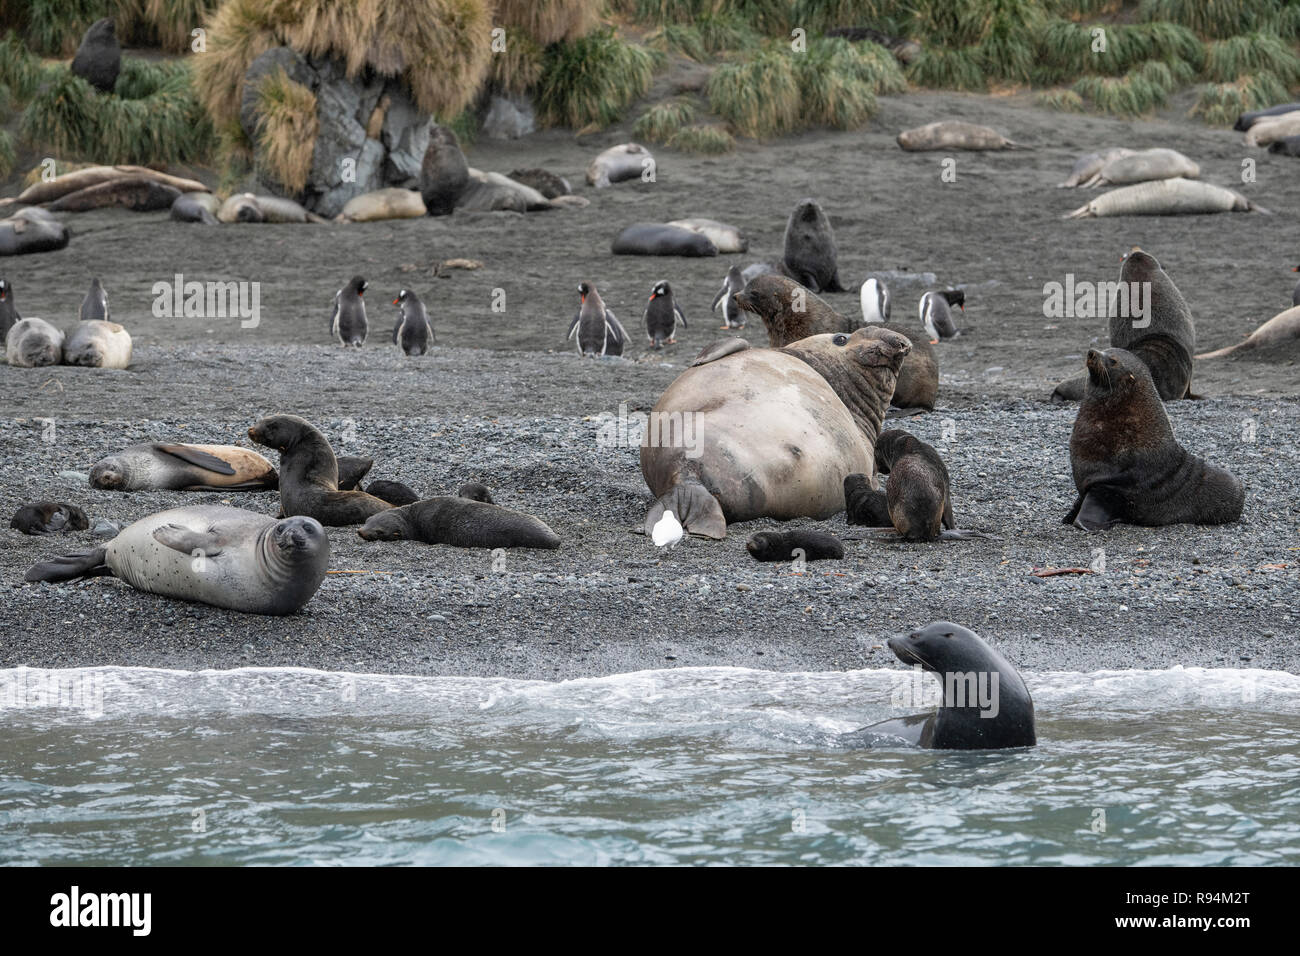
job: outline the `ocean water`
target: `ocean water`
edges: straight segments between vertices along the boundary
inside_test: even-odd
[[[1024,674],[1036,704],[1039,747],[1006,751],[957,753],[908,749],[846,750],[834,745],[834,734],[915,710],[915,675],[895,670],[787,674],[731,668],[687,668],[563,682],[341,674],[289,668],[188,672],[138,668],[32,669],[0,670],[0,864],[874,864],[1265,865],[1300,863],[1300,677],[1270,670],[1182,670]]]

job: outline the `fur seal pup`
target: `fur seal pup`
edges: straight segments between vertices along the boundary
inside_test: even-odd
[[[657,350],[662,348],[664,344],[675,344],[675,327],[680,323],[683,328],[688,328],[686,317],[676,302],[670,284],[662,279],[652,289],[644,314],[644,320],[647,334],[653,348]]]
[[[320,524],[308,517],[292,517],[282,520],[219,504],[176,508],[154,514],[129,525],[103,547],[68,555],[35,565],[25,574],[25,582],[54,582],[110,574],[143,591],[247,613],[284,616],[298,610],[313,597],[327,573],[330,551],[328,539]]]
[[[814,292],[846,292],[840,281],[837,262],[837,250],[831,225],[820,205],[814,199],[806,198],[799,202],[789,216],[784,235],[781,269],[788,276]]]
[[[420,495],[403,483],[389,480],[378,480],[370,483],[365,489],[366,493],[383,500],[397,507],[413,503],[420,500]]]
[[[130,364],[132,353],[132,339],[126,329],[119,324],[100,320],[87,320],[80,323],[66,339],[63,348],[63,363],[70,366],[116,369],[126,369]]]
[[[1093,179],[1109,161],[1132,155],[1134,151],[1124,148],[1113,148],[1107,150],[1085,154],[1076,161],[1068,178],[1059,184],[1057,188],[1075,188]]]
[[[1300,306],[1294,306],[1275,316],[1260,326],[1245,339],[1234,345],[1198,355],[1196,359],[1212,359],[1252,350],[1273,348],[1300,338]],[[1300,287],[1298,287],[1296,297],[1300,297]]]
[[[1090,188],[1099,186],[1122,185],[1180,177],[1191,179],[1199,178],[1200,166],[1178,151],[1164,147],[1130,152],[1126,155],[1111,157],[1082,185]]]
[[[875,278],[869,278],[863,282],[860,291],[860,300],[864,323],[885,323],[889,321],[891,309],[891,299],[889,291],[885,283]]]
[[[846,505],[846,522],[851,525],[858,525],[876,528],[892,528],[892,520],[889,513],[888,499],[885,491],[876,487],[874,477],[864,474],[849,474],[843,480]]]
[[[648,536],[666,511],[672,511],[687,532],[715,539],[724,539],[728,523],[758,518],[829,517],[844,509],[843,478],[850,473],[874,474],[874,444],[899,368],[911,345],[907,337],[873,325],[855,332],[815,335],[781,349],[745,349],[701,357],[672,382],[655,404],[640,450],[641,471],[655,500],[644,522]]]
[[[469,184],[468,164],[454,132],[445,126],[433,125],[430,131],[428,145],[422,159],[420,178],[420,193],[430,216],[450,215]]]
[[[399,316],[393,330],[393,342],[398,345],[407,356],[424,355],[428,350],[430,343],[436,343],[436,337],[424,305],[417,294],[412,290],[402,289],[392,303],[399,308]]]
[[[654,161],[650,151],[643,146],[635,143],[625,143],[603,150],[589,165],[586,172],[587,183],[597,188],[604,188],[618,182],[641,178],[644,170],[652,168]]]
[[[79,507],[67,503],[42,500],[21,505],[11,520],[10,527],[28,535],[41,535],[66,531],[86,530],[90,527],[87,515]]]
[[[103,458],[90,469],[89,483],[92,488],[129,492],[181,490],[198,491],[275,489],[278,479],[275,469],[267,459],[253,450],[236,446],[143,443],[130,446],[118,453]]]
[[[495,503],[490,491],[484,484],[477,482],[469,482],[462,485],[457,492],[457,497],[465,498],[490,504]]]
[[[948,472],[942,458],[932,446],[901,430],[889,430],[882,433],[876,442],[875,461],[877,473],[890,475],[886,490],[887,511],[892,525],[905,540],[920,541],[936,540],[943,529],[955,529]]]
[[[307,515],[328,526],[359,525],[372,515],[391,508],[391,504],[360,490],[339,490],[339,471],[336,457],[328,441],[317,428],[298,416],[276,415],[261,419],[248,432],[250,439],[258,444],[277,449],[280,453],[280,471],[279,486],[283,513],[288,516]]]
[[[746,282],[738,265],[732,265],[725,276],[720,290],[713,300],[711,310],[716,312],[721,304],[724,324],[721,328],[727,330],[744,328],[745,323],[743,310],[735,303],[734,296],[742,290]]]
[[[1300,103],[1289,103],[1271,107],[1267,109],[1240,114],[1234,124],[1233,131],[1246,132],[1256,123],[1266,117],[1279,115],[1295,111],[1300,111]]]
[[[419,501],[373,515],[358,529],[359,536],[369,541],[416,540],[431,544],[445,544],[465,548],[530,548],[552,550],[559,548],[561,541],[558,535],[538,518],[497,505],[460,497],[441,496]]]
[[[796,560],[795,550],[800,550],[805,560],[838,560],[844,557],[843,544],[834,535],[807,529],[801,529],[787,532],[769,531],[754,533],[746,543],[746,549],[753,558],[761,562],[780,562]]]
[[[9,331],[17,322],[21,321],[21,317],[16,308],[12,286],[7,279],[0,278],[0,346],[6,342]]]
[[[954,338],[958,333],[949,308],[949,299],[944,293],[926,292],[921,296],[918,306],[918,314],[922,325],[929,337],[930,344],[937,344],[941,340]]]
[[[116,207],[138,212],[168,210],[182,193],[176,188],[147,177],[125,177],[94,185],[63,196],[48,205],[49,210],[57,212],[84,212],[104,208]]]
[[[611,244],[611,251],[616,255],[670,256],[699,257],[716,256],[719,250],[706,235],[674,225],[651,223],[635,223],[623,229]]]
[[[95,276],[92,280],[89,290],[81,302],[79,310],[79,321],[91,321],[95,320],[107,322],[111,319],[107,295],[99,278]]]
[[[901,132],[897,137],[898,145],[906,151],[926,151],[944,149],[959,149],[977,151],[1029,149],[1004,137],[991,128],[962,121],[939,121]]]
[[[410,189],[391,187],[361,194],[348,200],[336,220],[346,222],[362,222],[417,218],[426,216],[427,208],[419,192]]]
[[[946,621],[938,621],[908,635],[891,637],[887,644],[901,662],[910,666],[918,665],[937,677],[943,689],[943,701],[937,712],[887,720],[840,736],[839,742],[848,747],[886,746],[896,740],[925,749],[978,750],[1036,746],[1036,732],[1033,701],[1017,669],[974,632]]]
[[[1237,192],[1207,183],[1180,178],[1144,182],[1112,190],[1097,197],[1085,205],[1063,216],[1063,220],[1121,216],[1206,214],[1238,211],[1255,211],[1269,215],[1269,211],[1257,206]]]
[[[667,225],[682,228],[706,236],[722,254],[744,253],[748,251],[749,241],[737,227],[709,219],[698,218],[669,221]]]
[[[42,209],[32,207],[20,211],[5,219],[0,221],[0,255],[18,255],[61,250],[69,244],[71,234],[69,229]]]
[[[10,329],[6,342],[6,357],[9,365],[19,367],[42,367],[60,364],[65,334],[43,319],[33,317],[20,320]]]
[[[121,49],[115,33],[115,24],[112,18],[103,18],[93,23],[84,36],[71,62],[70,69],[73,74],[83,79],[103,94],[113,92],[121,67]]]
[[[594,284],[584,281],[579,284],[580,308],[571,323],[566,338],[574,340],[578,354],[585,356],[621,356],[627,340],[627,333],[613,312],[605,306]]]
[[[336,292],[330,324],[331,334],[340,345],[347,346],[362,347],[368,334],[368,324],[363,296],[364,292],[368,287],[368,282],[364,277],[357,275],[352,277],[348,284]]]
[[[568,181],[562,177],[547,170],[539,168],[517,169],[510,172],[508,177],[541,193],[545,198],[553,200],[561,196],[572,195],[572,190]]]
[[[1102,530],[1121,522],[1143,526],[1232,523],[1241,517],[1245,493],[1236,476],[1189,453],[1176,441],[1169,419],[1146,364],[1137,356],[1118,347],[1103,351],[1092,349],[1087,353],[1088,386],[1070,437],[1070,459],[1078,498],[1063,522],[1090,531]]]
[[[1194,397],[1191,391],[1196,332],[1193,317],[1181,293],[1153,256],[1135,247],[1124,258],[1121,268],[1120,283],[1108,305],[1110,345],[1138,356],[1149,368],[1160,396],[1167,401]],[[1051,396],[1053,402],[1077,401],[1083,398],[1089,377],[1086,372],[1060,382]],[[1129,315],[1137,307],[1132,290],[1148,289],[1149,296],[1144,304],[1145,314],[1138,316]],[[1117,300],[1127,291],[1128,308],[1120,308]]]
[[[216,225],[218,221],[214,213],[206,204],[195,198],[195,194],[182,194],[175,199],[170,208],[169,217],[172,221]]]

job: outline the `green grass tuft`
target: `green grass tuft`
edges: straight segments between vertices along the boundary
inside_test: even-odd
[[[1111,115],[1131,117],[1141,116],[1166,103],[1168,94],[1177,85],[1172,70],[1165,63],[1153,61],[1135,69],[1121,77],[1085,76],[1074,84],[1073,91],[1100,111]]]
[[[32,54],[13,32],[9,30],[0,41],[0,82],[8,88],[12,102],[16,105],[24,104],[34,94],[42,79],[43,70],[39,60]]]
[[[691,125],[683,128],[675,133],[666,143],[669,147],[691,153],[706,155],[716,155],[730,152],[736,147],[735,139],[727,129],[718,125]]]
[[[1081,96],[1072,89],[1054,89],[1040,92],[1035,97],[1036,104],[1042,108],[1065,112],[1072,112],[1079,113],[1086,112],[1087,107]]]
[[[0,180],[7,179],[13,170],[16,158],[15,144],[12,134],[5,130],[0,128]]]
[[[706,89],[711,109],[726,120],[739,134],[759,139],[787,134],[799,128],[803,119],[801,112],[801,92],[794,61],[797,55],[780,48],[767,47],[745,61],[720,65],[710,77]]]
[[[659,143],[669,142],[672,136],[693,122],[695,118],[695,109],[688,101],[677,99],[653,105],[644,112],[633,127],[633,138],[638,141],[642,140]]]
[[[1193,116],[1199,116],[1209,125],[1228,127],[1233,125],[1241,113],[1262,109],[1285,101],[1290,97],[1287,88],[1272,72],[1262,71],[1251,76],[1229,83],[1204,85],[1199,89],[1197,101],[1191,112]]]
[[[551,125],[562,125],[577,129],[607,126],[618,120],[626,106],[647,92],[657,60],[656,55],[646,47],[625,43],[608,28],[569,43],[554,44],[546,49],[542,73],[536,88],[536,104],[540,120]]]
[[[987,80],[983,69],[979,50],[973,47],[950,49],[942,47],[925,47],[920,55],[906,70],[906,77],[916,85],[929,88],[984,92],[987,87]]]
[[[1139,17],[1149,21],[1169,21],[1189,28],[1199,35],[1209,39],[1221,39],[1262,30],[1274,30],[1284,5],[1276,0],[1142,0],[1139,6]]]
[[[264,171],[291,195],[296,195],[304,190],[309,177],[319,125],[316,97],[309,88],[290,79],[282,68],[260,79],[256,91],[257,128],[255,134],[258,162]]]
[[[1300,58],[1287,43],[1275,35],[1257,33],[1215,41],[1206,45],[1205,78],[1212,82],[1231,82],[1243,76],[1263,71],[1269,71],[1289,86],[1300,84]]]

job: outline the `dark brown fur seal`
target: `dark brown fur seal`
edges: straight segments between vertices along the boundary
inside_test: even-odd
[[[113,93],[121,68],[121,48],[115,34],[115,21],[110,18],[103,18],[92,24],[84,36],[71,62],[70,69],[73,74],[85,80],[101,93]]]
[[[818,203],[812,199],[802,199],[790,214],[785,231],[783,257],[780,265],[785,274],[814,292],[846,292],[840,281],[837,262],[837,250],[830,222]]]
[[[953,529],[955,525],[951,503],[949,475],[943,460],[932,446],[901,430],[889,430],[881,434],[877,442],[875,457],[877,473],[889,475],[886,494],[888,512],[892,525],[904,539],[926,541],[938,538],[942,528]]]
[[[1091,531],[1106,529],[1119,522],[1148,526],[1185,523],[1220,524],[1238,521],[1245,501],[1242,485],[1232,474],[1187,452],[1175,439],[1169,419],[1145,362],[1121,348],[1103,351],[1089,350],[1087,357],[1088,388],[1073,428],[1070,444],[1072,471],[1079,497],[1063,522]]]
[[[492,504],[458,496],[430,498],[373,515],[357,531],[364,540],[416,540],[431,544],[445,544],[466,548],[529,548],[553,550],[560,546],[560,538],[539,518]]]
[[[22,505],[12,518],[10,527],[28,535],[42,535],[63,531],[86,530],[89,526],[88,518],[82,509],[67,503],[43,500]]]
[[[1149,369],[1157,391],[1163,400],[1192,398],[1191,385],[1195,347],[1195,325],[1190,311],[1182,295],[1154,257],[1135,247],[1124,259],[1119,280],[1123,283],[1150,283],[1149,325],[1135,328],[1135,322],[1147,321],[1143,317],[1121,316],[1113,306],[1109,307],[1110,347],[1125,350],[1137,356]],[[1088,382],[1088,376],[1085,372],[1059,383],[1051,397],[1054,402],[1075,401],[1083,398]]]
[[[771,531],[755,533],[746,543],[746,549],[754,559],[763,562],[794,561],[796,549],[803,552],[802,556],[805,560],[844,559],[844,549],[842,543],[834,535],[807,529],[801,529],[787,532]]]
[[[358,488],[360,483],[373,467],[373,459],[356,456],[343,456],[335,455],[338,469],[338,490],[354,490]]]
[[[846,522],[851,525],[859,525],[876,528],[888,528],[893,526],[889,513],[887,496],[884,490],[877,488],[871,476],[864,474],[850,474],[844,478],[844,489],[846,504]]]
[[[364,492],[339,490],[339,472],[337,459],[329,443],[318,429],[300,417],[291,415],[278,415],[264,418],[248,430],[249,437],[256,443],[280,451],[280,473],[279,484],[283,514],[289,517],[308,516],[327,526],[359,525],[372,515],[392,508],[391,504]]]
[[[395,506],[401,506],[413,503],[420,500],[420,495],[404,483],[388,480],[378,480],[370,483],[366,488],[366,493],[383,500]]]
[[[422,160],[420,180],[420,193],[430,216],[436,216],[452,214],[456,204],[469,185],[469,168],[455,133],[444,126],[436,125],[430,131],[429,142]]]
[[[494,501],[490,491],[484,484],[477,482],[470,482],[461,486],[456,493],[458,497],[465,498],[481,502],[492,504]]]

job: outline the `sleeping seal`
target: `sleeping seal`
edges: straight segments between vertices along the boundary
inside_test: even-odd
[[[144,443],[131,446],[96,463],[89,473],[89,484],[96,489],[121,491],[208,490],[256,490],[277,488],[278,475],[268,460],[253,450],[236,446]]]
[[[65,343],[63,349],[63,361],[65,365],[117,369],[126,369],[130,364],[132,352],[132,340],[125,328],[114,322],[98,320],[80,321]]]
[[[1235,191],[1208,183],[1180,178],[1172,178],[1139,183],[1114,189],[1099,196],[1062,217],[1066,219],[1096,218],[1118,216],[1210,214],[1237,211],[1269,212]]]
[[[611,251],[616,255],[673,256],[700,257],[717,256],[719,249],[707,235],[676,225],[652,223],[637,223],[624,228],[611,244]]]
[[[170,207],[169,219],[179,222],[190,222],[211,225],[218,224],[218,220],[208,204],[196,198],[197,194],[187,193],[177,197]]]
[[[42,209],[31,207],[20,211],[9,217],[0,221],[0,256],[17,255],[60,250],[68,245],[71,233],[67,227],[54,219],[52,215]]]
[[[1029,148],[1009,140],[990,128],[962,121],[941,121],[901,132],[897,137],[898,146],[907,151],[926,151],[944,149],[960,149],[977,151],[1025,149]]]
[[[60,364],[65,334],[43,319],[33,317],[20,320],[11,327],[6,342],[6,357],[9,365],[19,367],[40,367]]]
[[[748,251],[749,241],[737,227],[709,219],[693,218],[670,221],[667,225],[684,228],[707,237],[721,254],[743,253]]]
[[[416,540],[431,544],[445,544],[465,548],[531,548],[553,550],[560,546],[560,538],[543,522],[537,518],[514,510],[460,496],[442,496],[424,500],[371,515],[357,532],[365,540]]]
[[[11,520],[10,527],[28,535],[42,535],[65,531],[86,530],[89,526],[88,518],[82,509],[68,503],[42,500],[21,505]]]
[[[23,578],[28,582],[55,582],[110,574],[143,591],[247,613],[285,616],[301,608],[313,597],[327,573],[330,550],[328,539],[321,525],[311,518],[293,517],[279,521],[261,514],[221,505],[204,505],[171,509],[148,516],[128,526],[103,547],[76,553],[34,565]]]
[[[1260,326],[1244,340],[1234,345],[1198,355],[1196,359],[1207,359],[1223,357],[1238,352],[1244,352],[1257,349],[1269,349],[1300,338],[1300,306],[1295,306],[1278,314]],[[1300,286],[1296,294],[1300,296]]]
[[[1295,111],[1300,111],[1300,103],[1289,103],[1271,107],[1267,109],[1240,114],[1235,122],[1233,127],[1234,131],[1245,132],[1262,119],[1266,117],[1275,116]]]
[[[63,196],[49,205],[51,211],[83,212],[103,208],[115,207],[141,212],[169,209],[182,193],[177,188],[146,177],[125,177],[91,186]]]
[[[1156,148],[1133,152],[1124,151],[1126,155],[1111,157],[1082,185],[1086,187],[1121,185],[1181,177],[1189,179],[1198,179],[1200,172],[1199,166],[1178,151],[1164,148]]]
[[[1086,154],[1076,161],[1068,178],[1064,182],[1058,184],[1058,188],[1071,188],[1078,187],[1094,178],[1109,161],[1132,155],[1133,151],[1126,148],[1113,148],[1108,150]]]
[[[347,201],[336,221],[363,222],[424,217],[428,211],[419,191],[401,188],[385,188],[356,196]]]
[[[652,167],[654,162],[653,157],[645,147],[635,143],[625,143],[607,149],[599,154],[589,165],[586,172],[586,177],[589,184],[598,188],[603,188],[617,182],[640,178],[644,170]]]

